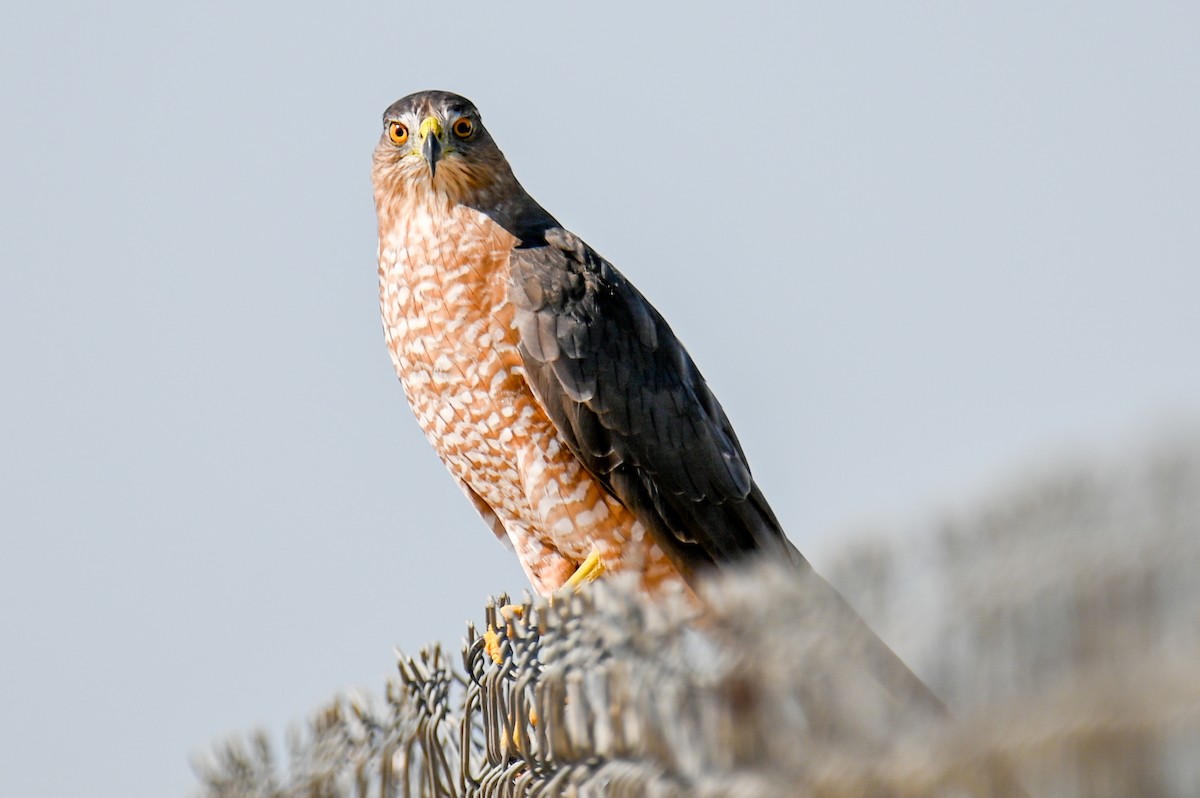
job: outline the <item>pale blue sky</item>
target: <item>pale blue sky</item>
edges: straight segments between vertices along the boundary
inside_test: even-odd
[[[523,576],[451,483],[412,421],[383,346],[375,293],[375,222],[367,169],[382,109],[411,90],[443,87],[472,97],[526,187],[555,215],[621,268],[673,323],[732,418],[759,481],[794,541],[819,559],[849,529],[935,508],[1003,474],[1089,442],[1107,442],[1200,408],[1200,8],[1193,3],[877,3],[597,4],[588,12],[562,3],[343,4],[116,2],[13,6],[0,29],[0,258],[0,647],[0,795],[178,796],[193,786],[187,756],[232,732],[296,721],[341,687],[378,688],[392,668],[391,649],[439,639],[453,646],[488,593],[524,588]]]

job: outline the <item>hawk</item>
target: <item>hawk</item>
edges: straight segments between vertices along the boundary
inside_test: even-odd
[[[456,481],[499,538],[511,543],[535,590],[548,597],[588,563],[609,572],[634,571],[651,593],[676,583],[691,584],[705,570],[758,552],[808,565],[789,541],[756,483],[731,424],[695,364],[661,315],[615,267],[564,227],[523,189],[471,101],[447,91],[424,91],[398,100],[383,114],[383,131],[373,156],[373,182],[379,229],[379,273],[381,312],[389,351],[419,425]]]
[[[886,704],[940,716],[945,707],[790,544],[755,481],[731,424],[694,363],[661,315],[621,273],[578,237],[565,229],[524,190],[468,99],[442,90],[409,95],[387,108],[373,160],[373,185],[378,216],[380,301],[388,348],[418,422],[449,471],[498,537],[511,543],[534,588],[545,597],[599,571],[632,571],[651,594],[673,585],[688,590],[705,571],[757,554],[790,562],[809,587],[814,604],[830,613],[843,669],[868,674],[891,694]],[[862,703],[854,690],[847,701]]]

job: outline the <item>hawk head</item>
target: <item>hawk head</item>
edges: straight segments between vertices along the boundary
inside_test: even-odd
[[[409,95],[392,104],[383,114],[383,130],[374,155],[377,191],[382,184],[395,193],[406,194],[422,191],[434,191],[446,194],[451,201],[464,202],[489,189],[506,188],[513,179],[507,161],[482,123],[478,110],[465,98],[446,91],[425,91]]]
[[[466,206],[487,215],[527,245],[543,242],[543,232],[559,223],[526,193],[514,176],[507,160],[483,125],[478,110],[467,98],[445,91],[423,91],[401,98],[384,112],[382,133],[374,154],[373,175],[376,203],[382,224],[389,224],[404,216],[413,204]]]

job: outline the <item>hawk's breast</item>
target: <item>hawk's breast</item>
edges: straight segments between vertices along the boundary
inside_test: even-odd
[[[381,309],[389,350],[418,423],[447,466],[459,479],[469,476],[471,487],[497,511],[514,503],[499,486],[519,483],[509,452],[516,437],[523,436],[536,409],[524,388],[521,363],[512,328],[513,310],[507,299],[508,255],[517,240],[485,216],[467,208],[424,205],[413,208],[392,232],[381,239],[380,266]]]
[[[490,513],[512,543],[535,588],[545,595],[557,590],[596,545],[609,569],[636,568],[648,584],[678,579],[678,573],[632,513],[609,495],[568,449],[526,382],[508,290],[510,255],[518,240],[487,216],[464,206],[413,202],[380,237],[379,270],[382,316],[389,350],[418,423],[444,463],[486,517]]]

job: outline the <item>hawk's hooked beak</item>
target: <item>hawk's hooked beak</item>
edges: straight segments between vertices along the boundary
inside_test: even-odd
[[[442,139],[444,131],[440,122],[435,117],[429,116],[421,124],[419,130],[419,137],[421,141],[421,152],[430,169],[431,180],[435,176],[437,163],[442,157],[444,150]]]

